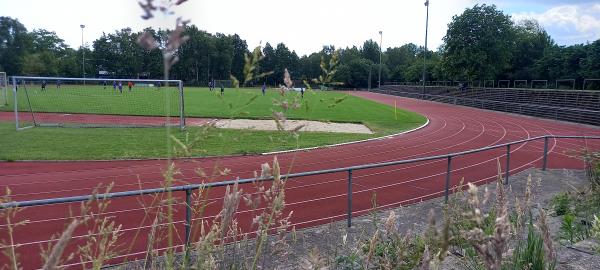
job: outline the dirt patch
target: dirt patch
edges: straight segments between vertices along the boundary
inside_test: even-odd
[[[293,130],[299,128],[299,131],[306,132],[321,132],[344,133],[372,134],[375,133],[366,126],[361,124],[349,123],[337,123],[313,121],[301,120],[288,120],[282,123],[285,130]],[[262,120],[240,119],[235,119],[231,120],[218,120],[214,123],[217,128],[237,129],[264,130],[278,130],[277,123],[273,120]]]

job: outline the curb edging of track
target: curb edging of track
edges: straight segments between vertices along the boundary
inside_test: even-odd
[[[294,152],[307,151],[312,150],[329,148],[347,145],[354,144],[362,143],[372,141],[382,140],[391,138],[413,132],[421,129],[429,125],[430,119],[426,117],[427,121],[422,125],[418,127],[398,133],[384,136],[380,137],[372,138],[363,140],[347,142],[335,144],[321,146],[311,147],[299,149],[284,150],[280,151],[266,152],[259,154],[262,155],[269,155],[282,154]]]

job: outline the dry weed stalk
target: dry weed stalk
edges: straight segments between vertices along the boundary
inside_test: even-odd
[[[74,218],[71,222],[63,232],[55,245],[47,256],[44,256],[46,260],[43,267],[44,270],[51,270],[60,269],[59,266],[62,262],[61,258],[65,248],[70,240],[73,233],[78,226],[83,223],[82,221]]]
[[[174,30],[170,32],[165,45],[162,49],[163,59],[164,79],[169,80],[169,71],[174,64],[178,62],[179,59],[177,53],[180,46],[189,39],[189,36],[184,36],[183,33],[189,21],[184,21],[180,16],[176,20],[176,25]],[[146,3],[138,2],[145,13],[141,19],[148,20],[154,17],[154,12],[160,11],[167,15],[172,15],[175,13],[171,10],[176,6],[178,6],[187,1],[187,0],[170,1],[172,0],[162,1],[157,5],[154,4],[153,0],[146,0]],[[159,44],[151,33],[145,32],[139,36],[137,41],[140,46],[148,50],[152,50],[158,48]]]
[[[4,239],[0,239],[0,248],[2,248],[4,256],[8,258],[10,264],[10,268],[15,269],[20,269],[19,255],[16,251],[16,244],[14,238],[14,232],[17,227],[27,224],[29,220],[26,220],[15,222],[17,213],[21,211],[21,209],[17,207],[13,208],[3,209],[0,212],[0,218],[5,220],[6,231],[8,238],[8,244]],[[12,201],[11,197],[12,193],[11,189],[8,187],[6,187],[5,195],[0,198],[0,203],[8,203]]]
[[[469,198],[468,202],[472,210],[470,217],[476,225],[474,228],[467,232],[467,238],[471,243],[475,250],[481,257],[487,269],[496,270],[501,268],[503,255],[508,243],[510,232],[510,224],[508,220],[508,212],[506,200],[504,194],[504,188],[501,182],[501,177],[498,177],[497,190],[496,220],[494,226],[494,233],[490,236],[486,235],[482,228],[482,216],[478,196],[478,188],[469,182]]]
[[[264,72],[260,73],[258,72],[259,66],[260,61],[264,59],[265,56],[263,55],[261,45],[255,47],[251,54],[245,54],[244,58],[243,79],[242,86],[246,86],[250,82],[260,79],[269,75],[273,74],[273,71]],[[230,75],[230,79],[231,79],[235,88],[239,88],[240,84],[239,79],[232,75]]]
[[[100,269],[106,261],[117,255],[114,249],[119,236],[120,226],[115,227],[114,222],[111,217],[102,217],[106,211],[111,201],[99,198],[103,197],[98,194],[99,186],[93,190],[91,199],[85,202],[80,204],[80,215],[73,218],[57,240],[55,244],[49,244],[46,250],[42,250],[42,256],[44,260],[44,269],[61,269],[61,264],[79,255],[81,262],[92,262],[92,269]],[[89,228],[84,236],[86,241],[83,245],[79,246],[76,251],[69,254],[64,258],[63,254],[65,249],[71,240],[75,230],[83,225]],[[105,195],[109,193],[113,185],[111,184],[106,189]]]
[[[548,262],[552,262],[556,261],[556,253],[554,248],[552,239],[550,234],[550,230],[547,221],[547,215],[545,210],[538,206],[539,209],[538,226],[542,235],[545,253],[546,258]]]
[[[321,58],[320,67],[323,75],[319,75],[319,78],[312,79],[313,82],[322,86],[326,86],[328,84],[341,84],[333,81],[335,75],[340,61],[340,50],[335,50],[332,54],[330,60],[326,61],[323,55]],[[304,84],[310,89],[308,82],[304,81]]]
[[[306,257],[302,258],[299,265],[300,269],[307,270],[328,270],[327,264],[327,260],[321,256],[321,254],[317,247],[313,247]]]
[[[255,254],[251,269],[256,269],[264,245],[267,239],[268,234],[271,230],[278,220],[288,220],[291,218],[291,214],[284,218],[282,217],[285,204],[285,183],[281,177],[280,167],[276,156],[273,161],[273,167],[272,171],[273,177],[272,186],[261,195],[265,205],[265,210],[253,219],[252,224],[257,226],[257,234]],[[290,223],[284,222],[283,226]]]

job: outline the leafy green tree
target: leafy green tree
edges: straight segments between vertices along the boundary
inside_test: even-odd
[[[299,79],[309,81],[313,78],[317,78],[321,72],[319,64],[320,66],[321,53],[311,53],[313,54],[302,56],[299,60],[299,73],[301,74]]]
[[[213,67],[214,79],[229,79],[231,75],[234,49],[233,45],[232,38],[218,32],[215,36],[215,42],[216,56],[213,62],[214,63]]]
[[[388,68],[389,72],[389,79],[396,81],[404,81],[408,79],[405,74],[410,66],[417,60],[416,56],[418,48],[414,43],[404,44],[402,47],[390,48],[385,52],[386,60],[386,64]]]
[[[274,68],[273,71],[274,73],[270,76],[276,85],[283,84],[284,70],[287,69],[293,78],[297,78],[299,74],[298,73],[298,65],[299,59],[295,52],[291,52],[283,43],[279,43],[276,48],[274,52],[273,64]]]
[[[380,48],[378,44],[374,41],[370,39],[364,42],[362,47],[361,49],[361,53],[363,58],[369,60],[374,63],[379,63],[380,55]]]
[[[140,74],[146,72],[143,67],[144,49],[139,46],[136,41],[138,37],[141,33],[135,33],[128,27],[110,34],[103,34],[103,36],[93,42],[93,58],[95,65],[89,68],[94,70],[101,68],[115,74],[116,77],[127,78],[135,78]],[[87,66],[86,64],[86,74],[90,74]],[[97,72],[91,72],[95,75]]]
[[[530,80],[535,78],[533,75],[533,66],[535,61],[543,57],[545,52],[554,45],[554,42],[544,29],[540,26],[538,22],[534,20],[524,20],[517,23],[515,27],[515,45],[513,53],[512,62],[508,71],[505,77],[512,79],[525,79]]]
[[[241,39],[237,34],[233,34],[235,35],[231,36],[233,45],[233,54],[231,72],[235,77],[239,78],[243,78],[244,59],[245,55],[249,53],[248,46],[245,40]]]
[[[513,41],[516,36],[510,16],[504,14],[493,5],[482,4],[466,9],[460,16],[454,16],[448,27],[444,42],[444,54],[443,65],[451,78],[461,80],[470,80],[496,78],[500,74],[508,67],[512,60]]]
[[[352,87],[363,88],[368,86],[369,70],[375,66],[372,61],[363,58],[359,58],[351,61],[349,63],[340,65],[334,78],[339,81],[344,83],[348,87]],[[377,79],[375,77],[375,82]],[[372,78],[376,76],[372,76]]]
[[[185,81],[190,84],[200,84],[204,87],[210,79],[221,79],[221,77],[215,77],[214,71],[213,67],[219,66],[219,56],[220,50],[217,50],[216,43],[216,37],[204,31],[200,30],[195,26],[191,25],[186,27],[184,34],[190,39],[181,46],[178,53],[180,60],[173,68],[172,74]],[[220,45],[231,45],[225,42]]]
[[[587,55],[586,46],[579,44],[580,45],[567,46],[569,47],[554,46],[550,48],[545,52],[543,57],[539,59],[535,62],[533,70],[537,78],[550,80],[557,79],[570,79],[583,80],[583,69]]]
[[[275,58],[276,58],[274,49],[270,44],[268,41],[263,48],[262,51],[264,57],[260,63],[260,71],[263,72],[274,71],[275,69]],[[273,76],[266,76],[265,81],[266,79],[266,83],[272,85],[276,85],[276,83]]]
[[[33,51],[38,52],[44,51],[48,51],[52,53],[56,56],[62,55],[64,51],[68,46],[64,42],[64,40],[58,37],[55,32],[48,31],[44,29],[36,29],[29,33],[31,37],[33,47],[32,48]]]
[[[583,69],[582,74],[585,78],[596,79],[600,79],[600,40],[596,40],[596,41],[586,46],[587,48],[587,53],[585,59],[582,64]]]
[[[340,51],[340,63],[341,65],[348,64],[354,61],[354,60],[362,58],[362,55],[359,49],[355,46],[351,47],[353,48],[347,48]]]
[[[26,75],[33,76],[58,76],[58,64],[57,59],[51,52],[47,51],[40,51],[42,52],[28,54],[24,56],[22,66],[22,73]]]
[[[71,48],[66,48],[64,51],[62,56],[57,59],[58,63],[58,75],[68,77],[80,77],[82,73],[81,68],[82,68],[81,63],[81,57],[79,52]]]
[[[21,73],[22,65],[22,60],[32,47],[31,37],[28,35],[27,30],[24,25],[17,20],[10,17],[0,17],[0,67],[10,75],[17,75]]]

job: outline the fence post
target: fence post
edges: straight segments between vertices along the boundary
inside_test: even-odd
[[[508,184],[509,179],[510,163],[510,152],[511,144],[507,145],[506,163],[505,181],[505,184]]]
[[[185,189],[186,199],[186,203],[185,220],[186,218],[185,225],[185,248],[186,252],[187,252],[190,241],[191,231],[191,221],[192,213],[191,200],[191,196],[192,194],[191,189]]]
[[[348,202],[347,223],[348,228],[350,228],[352,225],[352,169],[349,169],[348,172],[348,192],[347,196]]]
[[[447,169],[445,185],[445,203],[448,203],[449,197],[449,185],[451,173],[451,166],[452,156],[449,156],[447,159]]]
[[[542,170],[545,171],[546,171],[547,167],[548,148],[548,136],[544,137],[544,146]]]

